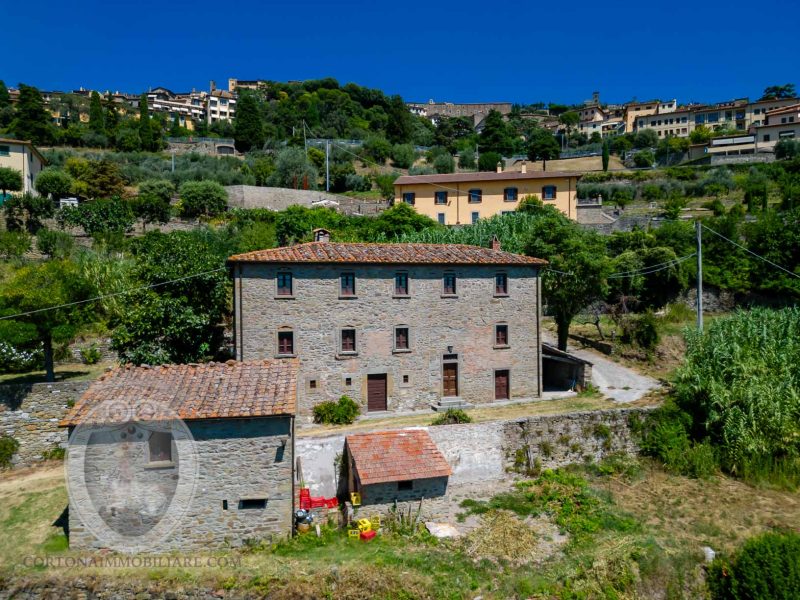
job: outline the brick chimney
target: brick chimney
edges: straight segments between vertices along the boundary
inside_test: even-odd
[[[495,234],[492,239],[491,246],[492,250],[502,250],[501,245],[501,243],[499,239]]]
[[[503,172],[503,168],[502,161],[498,161],[497,165],[496,166],[496,171],[497,173],[501,173]]]
[[[526,174],[527,172],[527,165],[525,160],[523,160],[521,164],[521,172],[522,174]]]
[[[216,89],[216,84],[214,80],[211,80],[210,83],[210,92],[214,92]]]

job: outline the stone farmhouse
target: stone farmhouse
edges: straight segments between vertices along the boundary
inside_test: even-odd
[[[72,548],[132,548],[138,551],[202,549],[241,545],[245,540],[284,536],[292,530],[294,490],[294,421],[298,360],[290,359],[145,367],[119,367],[94,382],[59,424],[70,429],[69,510],[69,537]],[[139,543],[170,522],[171,511],[180,511],[174,527],[144,548]],[[98,428],[87,437],[74,433],[89,422]],[[108,402],[124,410],[103,411]],[[134,409],[134,417],[124,408]]]
[[[309,416],[315,404],[347,395],[360,404],[362,412],[402,411],[481,404],[504,400],[540,397],[542,392],[540,323],[541,298],[540,271],[546,261],[502,251],[496,241],[491,249],[464,245],[339,243],[320,241],[241,254],[228,258],[234,281],[234,331],[236,360],[299,360],[298,415]]]

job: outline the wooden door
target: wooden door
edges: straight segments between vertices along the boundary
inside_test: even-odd
[[[509,399],[509,370],[497,370],[495,373],[495,400],[505,400]]]
[[[458,396],[458,363],[443,363],[443,396],[450,397]]]
[[[367,387],[368,411],[387,411],[387,374],[372,374],[368,376]]]

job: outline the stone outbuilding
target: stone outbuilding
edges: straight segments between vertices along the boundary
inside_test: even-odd
[[[350,435],[346,437],[345,450],[349,493],[356,492],[361,495],[362,505],[372,505],[434,498],[446,495],[449,476],[453,471],[427,431],[420,429],[407,429]]]
[[[237,360],[299,358],[298,415],[309,416],[316,404],[347,395],[360,405],[362,413],[462,407],[501,401],[541,397],[541,298],[540,271],[547,261],[503,251],[496,241],[491,248],[454,244],[372,244],[319,241],[237,255],[228,259],[233,274],[235,351]]]
[[[59,424],[70,429],[68,466],[70,546],[78,548],[107,548],[137,551],[155,551],[218,548],[289,535],[292,531],[294,503],[294,422],[298,360],[237,362],[116,368],[94,382]],[[164,535],[153,540],[152,533],[163,529]]]
[[[544,389],[550,391],[563,391],[567,390],[580,391],[586,388],[591,383],[593,363],[585,359],[561,350],[554,346],[542,343],[542,368]]]

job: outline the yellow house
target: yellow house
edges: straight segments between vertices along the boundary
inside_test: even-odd
[[[544,171],[528,172],[523,168],[523,172],[480,172],[410,176],[401,176],[394,182],[395,202],[404,202],[414,207],[418,212],[446,225],[454,225],[475,223],[479,219],[514,211],[522,199],[530,195],[535,195],[546,204],[551,204],[571,219],[575,219],[577,199],[576,186],[581,174],[572,172],[548,172]]]
[[[0,167],[7,167],[18,171],[22,174],[23,186],[22,192],[36,195],[34,184],[35,178],[46,164],[46,160],[30,141],[26,141],[0,138]]]

